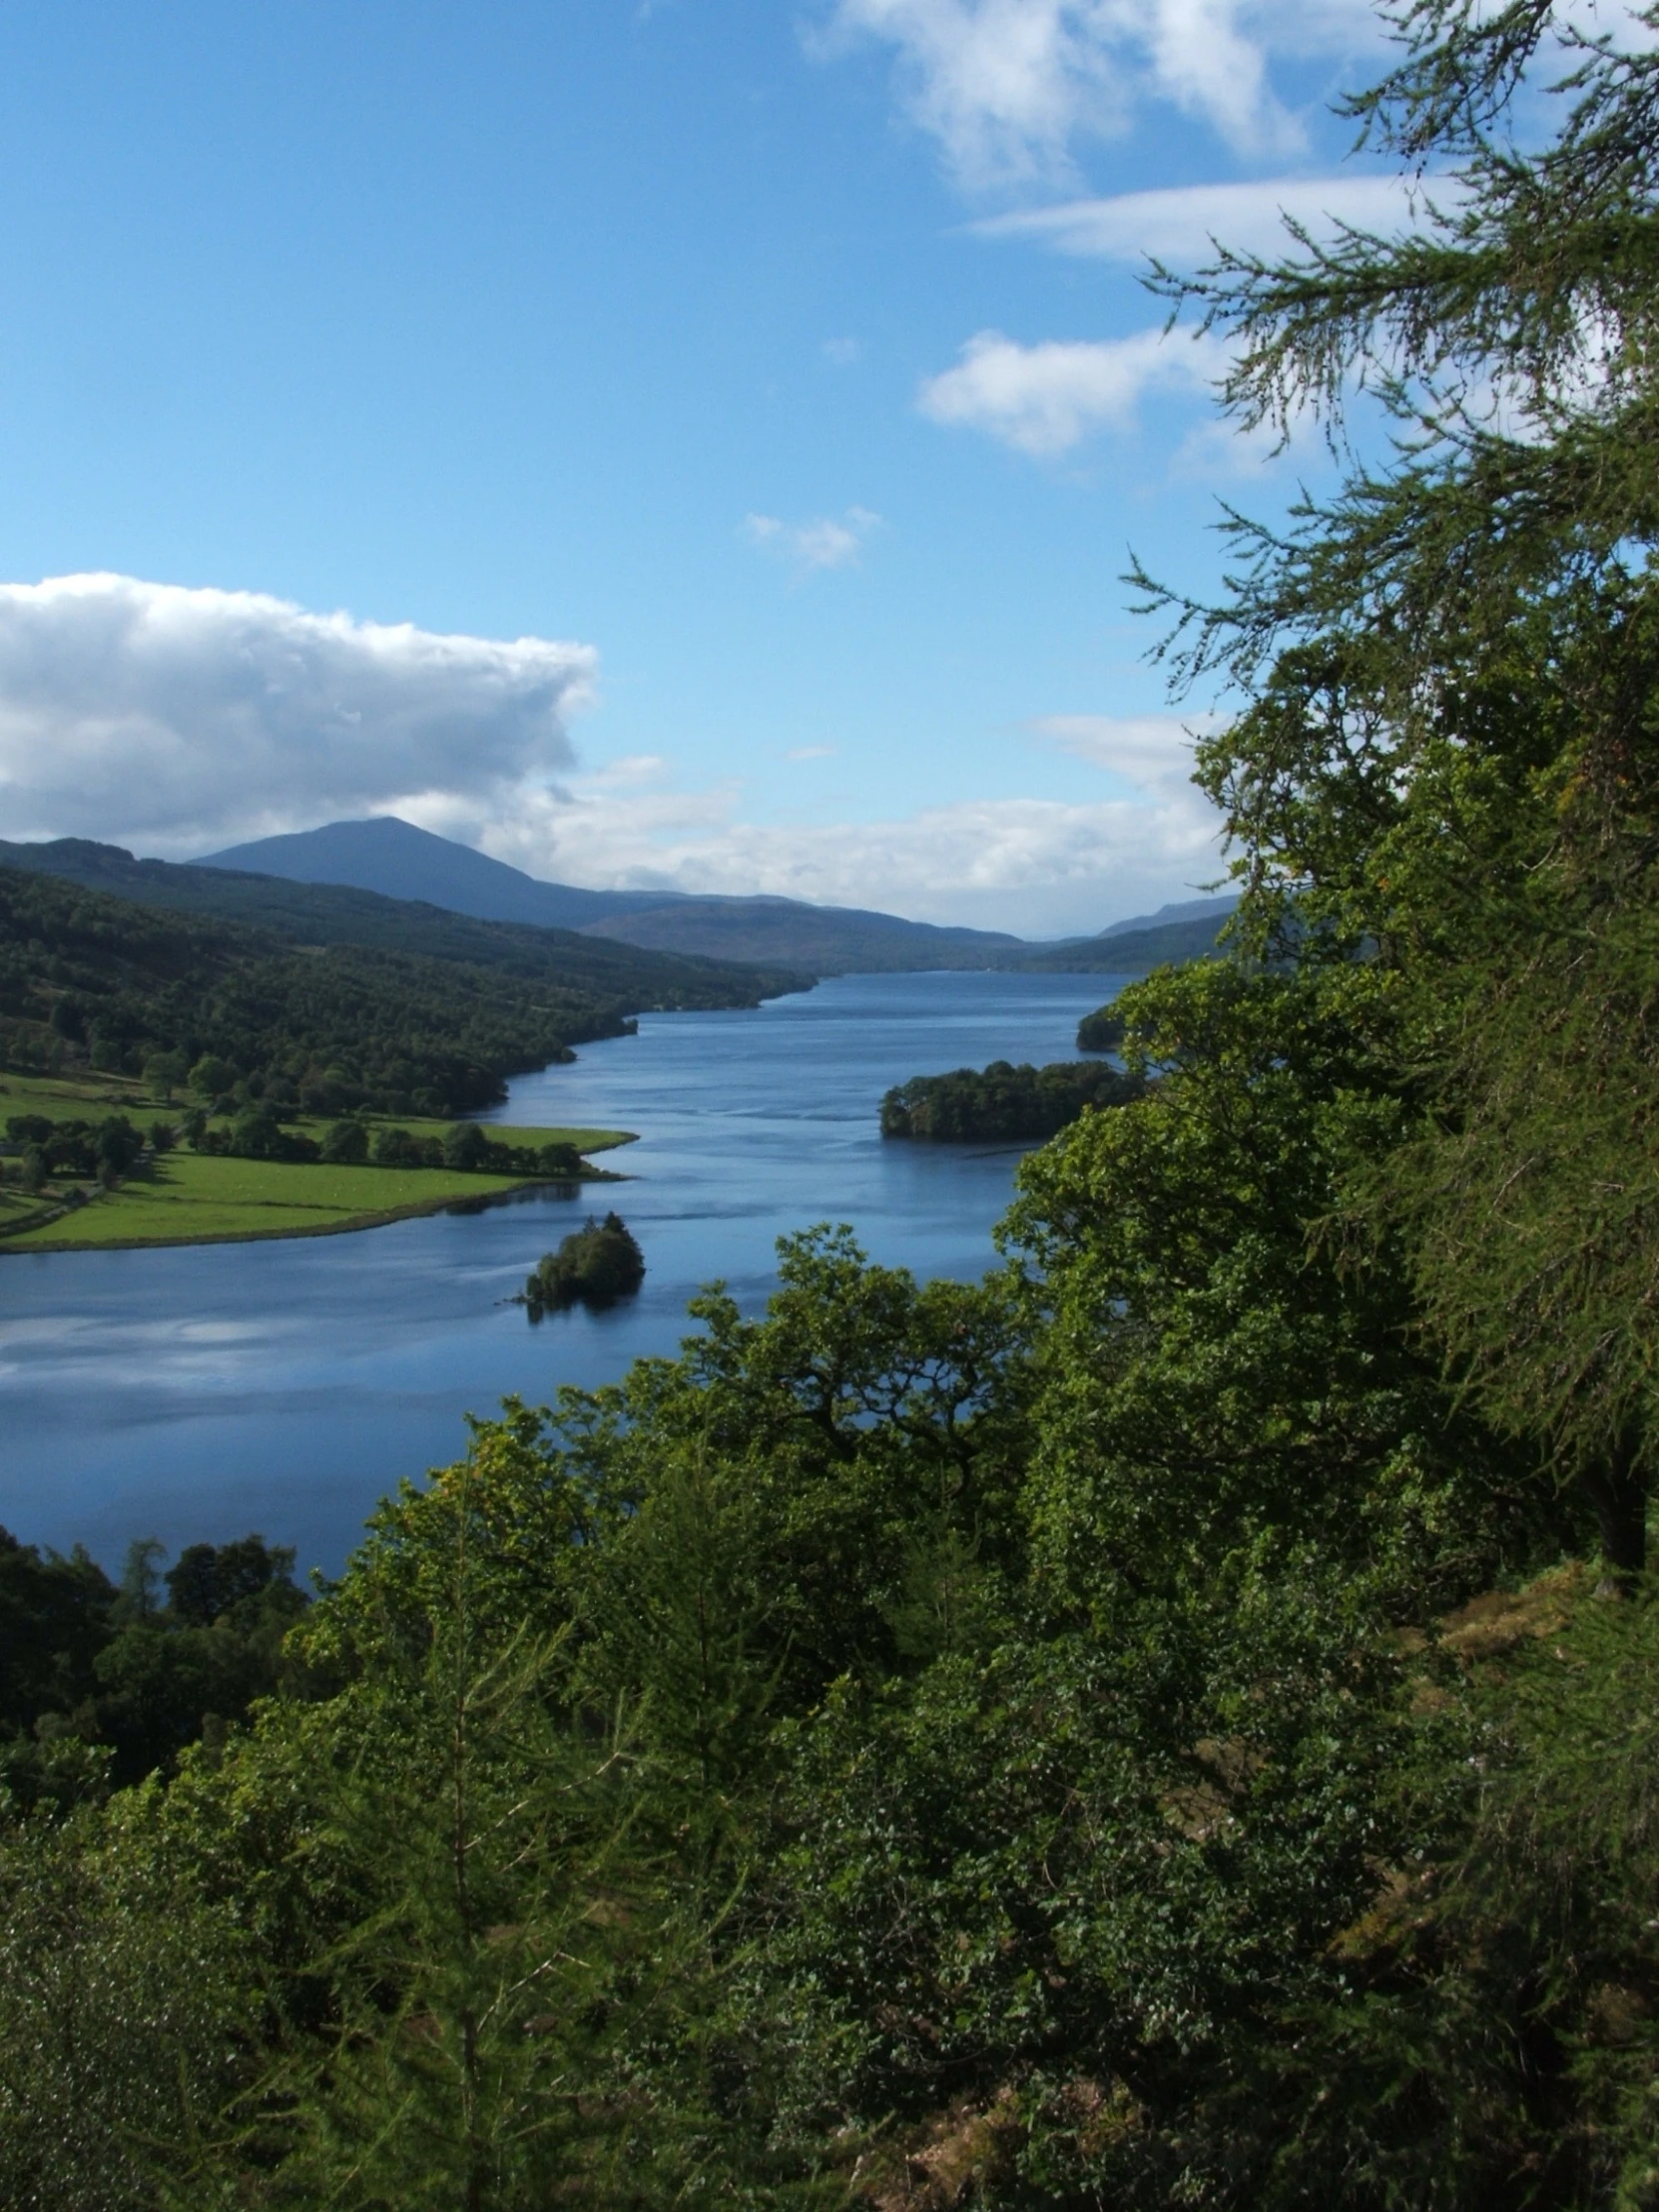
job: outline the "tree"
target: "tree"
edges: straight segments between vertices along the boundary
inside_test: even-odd
[[[228,1094],[237,1082],[237,1071],[225,1058],[214,1054],[205,1054],[190,1068],[189,1079],[192,1088],[204,1100],[211,1103]]]
[[[488,1136],[478,1123],[455,1124],[446,1133],[442,1143],[443,1164],[449,1168],[470,1171],[481,1167],[490,1148]]]
[[[189,1065],[186,1055],[178,1051],[165,1051],[149,1054],[144,1063],[143,1080],[148,1091],[153,1095],[160,1096],[165,1104],[172,1105],[174,1091],[183,1087],[189,1079]]]
[[[320,1147],[320,1157],[324,1164],[347,1165],[361,1165],[367,1162],[369,1149],[367,1132],[360,1122],[348,1120],[335,1121],[324,1134]]]
[[[1303,409],[1322,414],[1351,465],[1335,500],[1301,505],[1282,536],[1229,518],[1240,564],[1216,607],[1153,591],[1175,613],[1177,678],[1221,673],[1253,695],[1242,717],[1200,749],[1200,779],[1226,811],[1247,892],[1240,942],[1259,954],[1368,969],[1344,994],[1374,1053],[1414,1107],[1397,1151],[1354,1177],[1347,1199],[1373,1222],[1404,1220],[1423,1321],[1478,1401],[1518,1436],[1541,1434],[1596,1508],[1610,1574],[1627,1578],[1644,1563],[1646,1499],[1659,1459],[1651,1391],[1659,1345],[1659,947],[1653,928],[1659,790],[1655,771],[1659,370],[1659,59],[1587,34],[1552,0],[1518,0],[1489,14],[1454,0],[1416,0],[1394,18],[1403,58],[1380,86],[1349,105],[1365,136],[1423,177],[1420,227],[1393,240],[1346,230],[1327,248],[1296,232],[1282,260],[1225,253],[1195,279],[1155,278],[1236,347],[1224,397],[1242,423],[1288,426]],[[1381,400],[1398,435],[1381,466],[1362,459],[1356,388]],[[1559,128],[1529,146],[1536,80],[1555,73]]]

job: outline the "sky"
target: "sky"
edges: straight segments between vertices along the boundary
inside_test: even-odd
[[[175,1],[10,0],[0,24],[0,837],[95,836],[174,859],[346,816],[392,812],[554,880],[792,895],[1044,936],[1090,931],[1207,886],[1221,871],[1215,819],[1187,781],[1190,739],[1217,701],[1170,702],[1122,576],[1132,553],[1182,588],[1216,585],[1219,499],[1271,518],[1328,464],[1311,441],[1277,458],[1218,419],[1210,388],[1220,354],[1176,330],[1137,279],[1147,252],[1194,267],[1209,235],[1268,246],[1282,209],[1391,226],[1398,196],[1330,107],[1382,60],[1379,19],[1357,0],[390,0]]]

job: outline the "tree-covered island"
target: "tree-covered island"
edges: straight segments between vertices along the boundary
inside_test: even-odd
[[[1031,1142],[1049,1138],[1075,1121],[1089,1107],[1117,1106],[1140,1094],[1144,1081],[1099,1061],[1054,1062],[1041,1067],[998,1060],[981,1070],[965,1068],[934,1076],[918,1076],[888,1090],[881,1102],[879,1120],[882,1137],[937,1142]]]
[[[1353,111],[1372,142],[1432,186],[1409,236],[1292,240],[1285,263],[1222,255],[1196,299],[1230,349],[1229,398],[1247,423],[1344,412],[1363,388],[1393,409],[1402,440],[1275,536],[1248,531],[1216,606],[1171,605],[1192,676],[1224,670],[1248,704],[1200,748],[1200,778],[1226,811],[1244,898],[1231,958],[1153,975],[1114,1001],[1136,1098],[1082,1118],[1026,1160],[985,1281],[918,1283],[826,1227],[787,1242],[765,1314],[711,1289],[681,1355],[479,1424],[463,1459],[383,1503],[350,1565],[288,1628],[276,1680],[238,1722],[214,1685],[194,1744],[157,1732],[138,1784],[82,1562],[0,1571],[15,1792],[0,1841],[0,2201],[85,2212],[336,2206],[371,2212],[852,2207],[861,2212],[1639,2212],[1659,2201],[1659,1615],[1648,1537],[1659,1442],[1659,14],[1617,47],[1544,0],[1480,9],[1427,0],[1403,15],[1390,75]],[[1541,152],[1510,126],[1518,86],[1567,68]]]

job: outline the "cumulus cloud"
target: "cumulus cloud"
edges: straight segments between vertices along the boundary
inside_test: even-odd
[[[924,381],[917,396],[921,411],[940,424],[981,430],[1033,456],[1057,457],[1098,429],[1133,429],[1142,397],[1155,390],[1206,391],[1222,372],[1225,357],[1221,346],[1210,338],[1158,327],[1116,339],[1096,341],[1046,341],[1026,346],[995,330],[981,331],[968,341],[956,366]]]
[[[477,840],[494,855],[542,876],[600,887],[654,888],[739,895],[761,892],[1050,936],[1087,932],[1191,892],[1219,873],[1219,817],[1190,783],[1191,734],[1175,717],[1054,716],[1031,724],[1033,735],[1101,768],[1110,779],[1100,798],[1076,804],[1034,799],[967,800],[882,819],[843,822],[745,821],[743,788],[734,780],[688,791],[661,759],[637,760],[571,780],[563,797],[542,796],[481,827]],[[419,813],[422,826],[450,834],[464,825],[435,804]]]
[[[1302,133],[1270,84],[1269,57],[1351,51],[1376,39],[1378,22],[1366,0],[833,0],[820,48],[829,52],[863,39],[881,42],[895,53],[901,98],[913,119],[937,140],[956,176],[971,188],[1063,173],[1075,140],[1122,131],[1142,101],[1163,101],[1207,122],[1234,148],[1251,153],[1300,145]]]
[[[745,520],[744,530],[753,544],[788,557],[803,573],[854,564],[871,535],[883,526],[881,515],[855,505],[838,517],[820,517],[794,525],[774,516],[752,512]]]
[[[405,811],[423,794],[442,792],[491,812],[504,794],[572,765],[567,722],[591,692],[597,661],[588,647],[539,639],[489,640],[317,614],[265,595],[155,584],[96,573],[0,587],[0,832],[17,838],[82,833],[175,852],[370,811]]]
[[[1151,257],[1176,268],[1208,259],[1216,242],[1240,252],[1271,256],[1288,248],[1284,219],[1291,218],[1316,237],[1331,237],[1340,226],[1390,235],[1421,220],[1425,190],[1403,177],[1354,174],[1319,177],[1287,177],[1243,183],[1168,188],[1079,201],[992,218],[972,226],[978,236],[1033,241],[1065,255],[1138,265]],[[1430,181],[1426,194],[1443,207],[1453,205],[1456,180]]]

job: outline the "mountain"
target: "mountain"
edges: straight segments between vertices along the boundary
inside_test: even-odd
[[[1098,934],[1105,938],[1193,921],[1207,921],[1218,927],[1235,909],[1240,901],[1237,894],[1219,896],[1213,895],[1185,901],[1167,903],[1151,914],[1129,917],[1109,925]]]
[[[1004,933],[919,923],[876,911],[816,905],[780,897],[699,897],[685,898],[673,905],[587,923],[584,934],[656,949],[674,949],[739,960],[768,959],[806,967],[819,974],[952,968],[984,969],[1002,964],[1002,956],[1024,950],[1022,940]]]
[[[204,856],[195,864],[317,884],[345,885],[406,901],[417,900],[481,919],[576,930],[599,919],[671,903],[679,895],[668,891],[594,891],[540,880],[476,850],[391,817],[332,823],[312,830],[259,839]]]
[[[1005,933],[938,927],[893,916],[776,897],[699,896],[662,890],[598,891],[543,881],[458,843],[391,818],[373,818],[250,842],[207,856],[198,867],[235,869],[314,884],[347,885],[487,919],[566,928],[652,951],[805,967],[816,974],[997,965],[997,954],[1020,949],[1021,940]]]
[[[145,906],[239,923],[305,946],[346,946],[498,969],[539,988],[585,992],[630,1012],[663,1006],[694,1007],[750,1006],[763,997],[810,986],[810,974],[637,948],[564,929],[486,920],[365,890],[135,857],[125,849],[78,838],[34,844],[0,842],[0,866],[52,877]]]
[[[0,861],[48,870],[128,898],[238,918],[312,942],[349,942],[491,963],[530,955],[526,940],[540,931],[560,932],[568,962],[583,941],[596,962],[630,948],[659,957],[788,968],[813,975],[950,968],[1139,973],[1164,962],[1205,956],[1235,899],[1184,900],[1114,924],[1097,936],[1031,944],[1008,933],[922,923],[876,911],[823,905],[777,896],[694,895],[661,890],[599,891],[539,880],[510,865],[393,818],[372,818],[244,843],[190,864],[138,861],[121,848],[68,839],[37,846],[0,846]],[[788,977],[757,983],[762,996],[800,980]],[[523,931],[517,940],[487,933]]]
[[[216,1091],[247,1080],[253,1096],[328,1114],[366,1105],[376,1111],[448,1115],[475,1110],[505,1096],[505,1078],[570,1057],[571,1044],[626,1033],[630,1007],[547,974],[533,981],[495,967],[352,945],[307,945],[224,918],[141,905],[48,873],[0,865],[0,1066],[140,1074],[151,1057],[165,1052],[187,1066],[206,1056],[226,1065]]]
[[[1234,897],[1175,903],[1152,916],[1132,917],[1092,936],[1025,947],[1016,959],[994,963],[1043,972],[1101,972],[1128,976],[1143,974],[1160,965],[1180,963],[1216,955],[1219,932],[1238,902]]]

